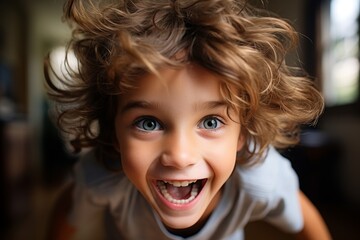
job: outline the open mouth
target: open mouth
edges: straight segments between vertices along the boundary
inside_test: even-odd
[[[169,181],[157,180],[157,186],[162,196],[170,202],[176,204],[180,205],[189,203],[195,199],[201,191],[206,182],[206,179],[199,179],[201,180],[183,181]]]

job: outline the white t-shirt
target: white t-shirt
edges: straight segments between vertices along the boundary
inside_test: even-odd
[[[237,166],[228,181],[225,183],[221,200],[202,229],[195,235],[186,239],[196,240],[215,239],[234,239],[238,240],[244,239],[243,230],[246,224],[250,221],[263,219],[287,232],[296,232],[301,230],[303,226],[303,221],[298,198],[298,179],[288,160],[283,157],[271,146],[264,162],[252,167],[246,167]],[[91,151],[83,157],[75,167],[75,179],[76,185],[74,193],[74,203],[71,220],[77,230],[77,239],[129,239],[133,240],[140,239],[155,239],[159,240],[178,239],[184,239],[168,232],[155,212],[123,173],[117,173],[109,171],[96,161],[94,155]]]

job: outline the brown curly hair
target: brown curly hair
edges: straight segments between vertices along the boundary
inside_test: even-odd
[[[296,46],[298,36],[294,29],[286,21],[254,8],[245,1],[238,0],[140,0],[95,1],[87,0],[68,0],[64,7],[64,18],[74,25],[73,34],[66,50],[74,52],[78,62],[78,68],[74,69],[67,63],[68,78],[55,79],[62,81],[64,87],[57,87],[49,73],[53,70],[47,57],[45,68],[48,95],[58,103],[58,123],[61,129],[72,136],[71,144],[77,152],[85,147],[97,146],[102,157],[115,152],[113,146],[115,139],[114,122],[117,106],[117,96],[136,86],[138,77],[146,73],[157,74],[157,69],[163,66],[180,67],[190,62],[198,64],[221,77],[221,92],[230,105],[239,111],[243,134],[248,140],[244,148],[243,162],[252,159],[257,159],[265,153],[269,143],[280,149],[297,143],[299,138],[299,125],[307,123],[314,123],[323,109],[323,99],[311,80],[295,68],[286,65],[285,56],[289,50]]]

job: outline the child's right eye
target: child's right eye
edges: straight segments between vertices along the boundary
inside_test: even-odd
[[[160,124],[156,119],[149,117],[145,117],[138,119],[134,124],[134,126],[138,129],[142,131],[158,131],[162,129],[161,125]]]

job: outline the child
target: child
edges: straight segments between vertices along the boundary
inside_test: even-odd
[[[288,232],[300,232],[305,238],[330,239],[327,230],[316,210],[299,190],[296,176],[289,163],[275,149],[295,144],[298,140],[298,126],[318,118],[323,106],[322,98],[309,79],[299,75],[284,63],[285,54],[296,42],[296,33],[284,20],[263,16],[245,1],[227,0],[129,0],[98,3],[90,0],[68,0],[64,8],[65,18],[74,24],[75,29],[69,48],[76,56],[79,68],[73,69],[68,65],[68,78],[62,79],[62,87],[58,87],[47,75],[50,96],[59,103],[59,125],[71,138],[71,144],[77,152],[90,147],[75,167],[75,183],[71,213],[66,219],[66,225],[59,225],[58,239],[67,239],[70,235],[77,239],[243,239],[243,229],[248,222],[262,219]]]

